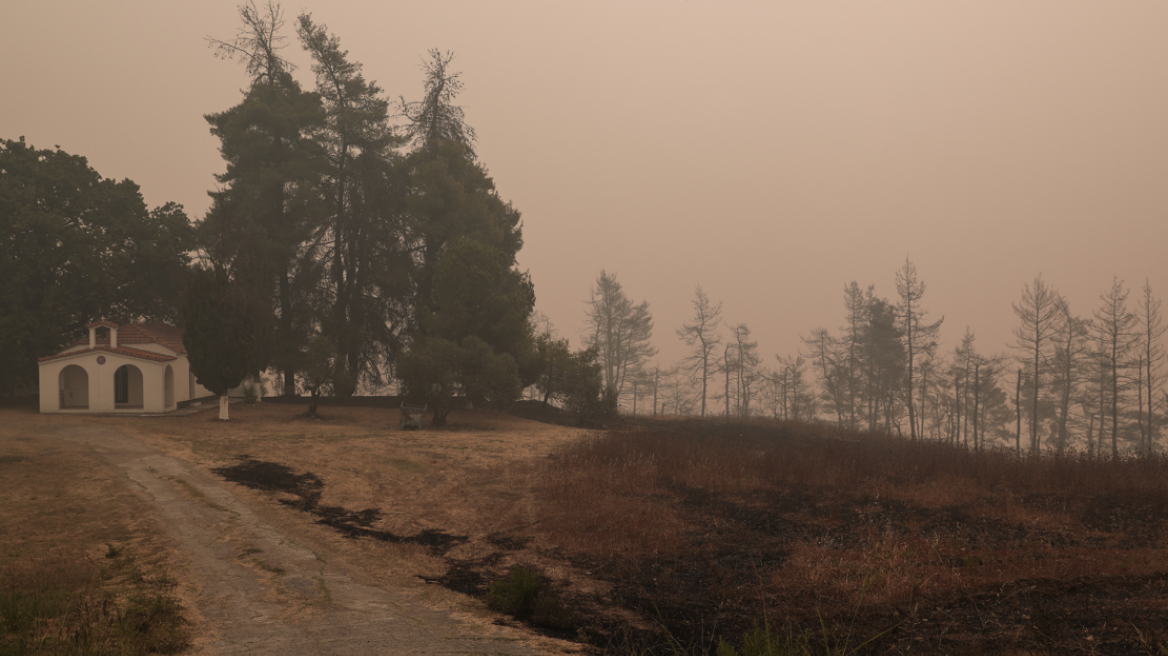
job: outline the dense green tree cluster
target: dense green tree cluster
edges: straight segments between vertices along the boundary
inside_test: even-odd
[[[116,181],[102,178],[83,157],[61,151],[35,148],[21,140],[0,140],[0,287],[0,338],[6,346],[0,350],[0,396],[23,393],[36,389],[38,356],[51,355],[84,332],[84,325],[98,317],[121,322],[134,319],[174,320],[176,313],[176,299],[184,284],[193,234],[182,207],[171,202],[149,211],[137,185],[129,180]]]
[[[207,117],[228,167],[212,195],[215,205],[198,227],[205,261],[224,271],[246,293],[258,336],[249,359],[250,373],[257,374],[272,366],[282,373],[285,394],[296,394],[296,379],[319,391],[321,360],[330,360],[332,391],[349,396],[362,384],[374,388],[385,384],[390,373],[401,380],[408,395],[431,406],[436,424],[442,424],[457,394],[475,403],[511,401],[538,371],[529,322],[535,299],[531,278],[517,269],[515,257],[522,245],[520,213],[501,198],[473,149],[474,134],[454,101],[462,82],[449,69],[451,55],[433,51],[425,73],[425,99],[397,107],[407,126],[394,127],[390,102],[323,24],[304,13],[296,19],[295,37],[312,60],[315,89],[305,91],[294,78],[291,65],[281,56],[283,19],[278,5],[241,7],[242,29],[234,42],[214,42],[221,55],[241,58],[253,80],[238,105]],[[304,348],[313,335],[331,343],[328,359],[319,340]]]

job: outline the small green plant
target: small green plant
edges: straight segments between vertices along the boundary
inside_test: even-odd
[[[517,616],[529,616],[534,609],[536,601],[545,584],[543,577],[533,570],[519,566],[515,566],[507,579],[495,583],[490,586],[488,593],[488,605],[491,609]]]
[[[513,567],[508,577],[491,585],[488,591],[487,600],[488,608],[512,615],[517,618],[539,626],[557,629],[567,629],[572,623],[571,614],[550,583],[542,574],[533,569],[517,565]]]
[[[245,404],[252,405],[257,403],[259,399],[259,394],[257,386],[253,384],[246,384],[243,389]]]
[[[719,638],[716,656],[792,656],[812,653],[810,638],[806,631],[795,632],[789,629],[785,635],[777,632],[768,623],[761,627],[757,625],[742,637],[742,650],[737,649],[732,645]]]

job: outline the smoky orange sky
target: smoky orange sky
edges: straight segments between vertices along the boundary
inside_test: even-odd
[[[1134,302],[1146,278],[1158,297],[1168,296],[1168,37],[1168,3],[1157,1],[752,1],[352,2],[285,4],[287,51],[303,86],[313,87],[311,70],[294,37],[294,16],[305,10],[330,29],[390,98],[421,99],[422,59],[429,48],[454,51],[466,88],[458,100],[479,136],[477,150],[502,195],[523,212],[525,245],[518,260],[535,281],[538,309],[579,346],[588,289],[601,269],[616,273],[631,298],[650,302],[662,367],[685,353],[674,332],[689,316],[696,284],[723,306],[725,322],[749,324],[766,359],[797,352],[800,335],[821,324],[834,332],[843,321],[842,287],[852,280],[895,298],[894,273],[910,257],[928,288],[922,304],[932,320],[944,316],[942,351],[949,353],[969,325],[983,353],[1007,352],[1021,289],[1039,273],[1069,299],[1074,313],[1090,316],[1115,275],[1127,282]],[[174,200],[199,219],[209,206],[206,192],[224,166],[203,115],[236,105],[247,80],[241,63],[216,59],[204,38],[233,38],[239,25],[236,0],[189,2],[44,0],[6,3],[0,11],[0,137],[84,155],[103,176],[137,181],[150,207]]]

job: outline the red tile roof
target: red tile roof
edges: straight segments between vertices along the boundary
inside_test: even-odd
[[[50,356],[39,358],[37,362],[43,362],[87,354],[99,351],[156,362],[175,361],[177,357],[148,351],[126,347],[110,348],[108,344],[90,348],[65,352]]]
[[[118,330],[118,344],[128,343],[145,343],[154,342],[166,347],[179,354],[185,354],[186,350],[183,341],[183,330],[169,324],[158,322],[153,323],[135,323],[127,324]],[[144,338],[139,341],[123,341],[123,329],[130,331],[135,329]]]
[[[183,330],[169,324],[160,322],[149,323],[128,323],[118,327],[117,340],[119,347],[124,344],[136,344],[157,343],[179,354],[185,354],[186,350],[182,340]],[[98,333],[96,341],[98,345],[108,345],[110,341],[108,332],[103,331]],[[72,344],[74,346],[88,346],[88,336]],[[111,322],[95,322],[89,326],[99,325],[112,327],[116,325]]]

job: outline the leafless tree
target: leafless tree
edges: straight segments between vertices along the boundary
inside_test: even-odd
[[[732,359],[733,345],[728,343],[723,347],[722,362],[720,368],[724,375],[724,392],[721,397],[724,402],[724,415],[727,419],[731,417],[732,398],[731,387],[730,383],[733,375],[737,369],[736,361]]]
[[[1112,456],[1118,458],[1118,433],[1121,398],[1120,394],[1127,382],[1133,348],[1137,345],[1136,322],[1136,315],[1128,310],[1126,304],[1129,293],[1118,278],[1114,276],[1112,286],[1101,295],[1102,306],[1095,314],[1096,324],[1100,330],[1101,352],[1107,372],[1107,385],[1110,389],[1109,399],[1110,403]]]
[[[734,327],[733,332],[737,353],[737,382],[739,406],[739,416],[747,418],[750,414],[750,403],[752,398],[754,385],[758,379],[758,366],[762,363],[757,353],[758,342],[751,340],[751,331],[745,323],[741,323]]]
[[[721,337],[717,329],[721,316],[721,302],[715,306],[711,304],[706,294],[699,285],[696,289],[693,303],[694,313],[693,318],[676,331],[677,337],[693,350],[690,355],[683,360],[683,366],[690,372],[692,377],[700,387],[700,416],[705,417],[708,397],[708,385],[716,370],[713,360],[716,346],[721,343]]]
[[[652,414],[655,418],[658,413],[658,395],[661,377],[661,373],[659,365],[655,365],[653,373],[653,410]]]
[[[1053,432],[1055,450],[1060,454],[1064,452],[1070,440],[1071,407],[1076,399],[1081,398],[1080,389],[1085,380],[1090,377],[1086,367],[1090,361],[1090,322],[1072,315],[1068,303],[1064,300],[1061,304],[1062,318],[1058,332],[1054,336],[1055,347],[1053,361],[1051,386],[1056,395],[1056,426]]]
[[[937,436],[937,426],[929,427],[928,422],[931,413],[935,415],[935,407],[939,401],[940,390],[939,385],[942,381],[940,374],[941,370],[944,365],[943,357],[937,354],[938,342],[934,341],[929,349],[920,352],[917,357],[916,372],[918,381],[916,385],[916,414],[918,427],[917,434],[922,439],[931,434]]]
[[[761,374],[765,384],[764,392],[770,405],[771,413],[773,418],[786,420],[788,416],[787,394],[788,384],[788,370],[785,366],[785,361],[780,356],[776,355],[779,365],[776,370],[764,370]]]
[[[839,368],[838,379],[842,379],[842,387],[846,389],[847,397],[848,427],[854,429],[859,428],[856,413],[858,397],[862,388],[859,380],[860,364],[863,352],[864,327],[868,322],[868,310],[871,300],[874,296],[874,287],[870,286],[865,293],[854,280],[845,287],[845,325],[841,329],[840,349],[843,362]]]
[[[968,448],[969,444],[969,424],[973,370],[980,358],[975,349],[975,334],[967,327],[961,343],[954,351],[952,370],[954,377],[956,415],[955,427],[955,442],[963,445]]]
[[[836,341],[824,327],[817,327],[812,330],[810,336],[802,337],[802,341],[806,349],[801,355],[813,363],[817,379],[822,393],[821,398],[835,410],[837,425],[844,425],[844,413],[845,409],[842,394],[839,368],[835,360]]]
[[[905,264],[896,274],[896,285],[900,301],[898,312],[902,327],[902,338],[904,342],[907,366],[906,384],[911,439],[917,439],[916,405],[914,399],[914,388],[916,375],[915,366],[916,359],[923,352],[936,347],[936,341],[943,318],[932,324],[921,323],[926,313],[920,309],[919,305],[926,289],[925,285],[918,277],[915,266],[907,257]]]
[[[812,387],[807,380],[805,366],[806,362],[802,357],[796,356],[783,357],[775,355],[780,367],[771,375],[780,397],[782,411],[782,418],[799,421],[808,421],[814,419],[818,412]]]
[[[660,388],[664,398],[662,414],[669,414],[665,411],[671,408],[673,415],[678,416],[691,414],[693,409],[693,401],[694,395],[691,385],[691,380],[679,363],[666,370],[660,370]]]
[[[1037,456],[1040,450],[1039,415],[1039,397],[1045,373],[1049,363],[1053,346],[1053,337],[1057,334],[1064,316],[1062,298],[1054,288],[1048,285],[1039,274],[1032,284],[1025,285],[1021,302],[1011,305],[1022,324],[1013,330],[1016,340],[1014,347],[1020,352],[1019,362],[1028,367],[1032,391],[1030,414],[1030,451]]]
[[[751,330],[744,322],[731,327],[731,340],[724,346],[721,369],[724,375],[725,417],[733,416],[744,417],[749,416],[753,388],[759,379],[757,369],[761,361],[757,353],[757,342],[751,340]]]
[[[619,399],[625,396],[630,385],[642,375],[644,363],[657,352],[650,342],[653,328],[653,321],[646,300],[636,305],[628,298],[615,274],[610,274],[602,270],[590,290],[586,306],[586,328],[585,343],[598,349],[606,386],[616,391]]]
[[[1003,369],[1003,365],[1009,358],[1005,355],[983,355],[977,351],[975,334],[967,327],[961,343],[955,350],[949,370],[954,382],[953,389],[954,422],[950,427],[951,441],[978,450],[986,448],[989,439],[1007,440],[1011,433],[1005,428],[1009,417],[1008,396],[998,385]]]
[[[1088,430],[1088,453],[1090,457],[1102,456],[1103,452],[1108,401],[1109,381],[1108,351],[1103,327],[1097,323],[1093,323],[1095,348],[1094,357],[1094,366],[1095,370],[1088,400],[1093,407],[1089,420],[1092,425],[1098,416],[1098,429],[1093,440],[1091,435],[1092,431]]]
[[[723,368],[726,383],[724,396],[727,398],[726,417],[735,416],[744,417],[749,415],[749,406],[754,384],[757,380],[757,368],[761,361],[757,354],[757,342],[751,340],[751,332],[747,324],[741,323],[732,327],[731,341],[725,345],[723,356]]]
[[[1141,410],[1141,435],[1144,441],[1143,449],[1148,455],[1153,451],[1154,436],[1158,429],[1157,410],[1164,407],[1155,402],[1162,379],[1161,370],[1165,355],[1161,341],[1166,330],[1161,317],[1161,300],[1154,297],[1148,280],[1145,280],[1137,310],[1138,314],[1139,348],[1142,358],[1142,372],[1141,378],[1143,392],[1140,397],[1147,399],[1147,423],[1143,424]]]
[[[1021,456],[1021,422],[1022,414],[1021,395],[1023,375],[1023,368],[1018,368],[1017,375],[1015,398],[1016,419],[1017,419],[1015,438],[1016,456]]]

